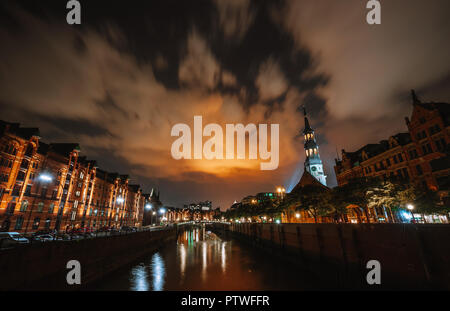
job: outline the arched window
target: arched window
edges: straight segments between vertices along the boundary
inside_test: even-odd
[[[20,210],[21,212],[25,212],[26,211],[28,206],[28,202],[27,200],[23,200],[21,205]]]

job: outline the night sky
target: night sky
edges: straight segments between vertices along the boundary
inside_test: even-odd
[[[374,26],[366,23],[366,1],[356,0],[339,1],[309,0],[263,1],[236,0],[184,1],[82,1],[82,25],[72,26],[66,23],[66,1],[0,1],[0,119],[39,128],[44,142],[79,142],[83,154],[97,161],[102,169],[131,175],[131,183],[139,183],[147,192],[153,187],[160,188],[162,201],[170,207],[208,199],[223,209],[247,195],[272,190],[282,184],[289,190],[297,183],[303,171],[304,152],[299,132],[304,125],[300,107],[305,104],[310,115],[310,122],[316,130],[321,155],[330,186],[337,185],[333,167],[336,149],[354,150],[367,143],[374,143],[406,129],[403,118],[411,113],[410,89],[414,88],[424,101],[450,101],[450,2],[446,0],[414,1],[410,0],[382,1],[382,24]],[[178,123],[192,124],[194,115],[203,115],[203,124],[250,123],[280,123],[280,167],[274,171],[259,171],[259,161],[173,160],[170,153],[171,143],[176,139],[169,136],[172,126]]]

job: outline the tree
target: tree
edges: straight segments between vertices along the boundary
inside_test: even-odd
[[[380,181],[378,178],[370,178],[364,177],[362,178],[357,178],[352,180],[347,184],[345,185],[346,189],[345,191],[348,195],[347,199],[348,203],[356,205],[360,207],[363,211],[366,217],[368,223],[370,223],[370,219],[369,208],[368,204],[370,203],[370,198],[373,193],[369,192],[379,185]]]
[[[331,200],[331,194],[330,190],[324,187],[313,185],[307,185],[298,190],[297,197],[298,201],[300,204],[297,208],[297,210],[301,209],[306,211],[313,216],[316,224],[319,216],[325,216],[329,215],[332,211]]]
[[[371,187],[368,188],[366,192],[367,200],[367,204],[368,208],[372,208],[378,214],[377,210],[382,209],[385,211],[388,210],[387,216],[390,222],[396,222],[395,218],[393,214],[392,209],[399,206],[399,202],[397,194],[401,189],[399,184],[396,184],[390,181],[382,181],[378,183],[372,183]]]
[[[401,205],[406,206],[411,203],[414,207],[416,212],[422,215],[425,223],[425,215],[438,214],[445,214],[445,208],[443,208],[439,205],[440,199],[438,193],[420,185],[412,185],[400,191],[397,195],[397,199]]]
[[[348,199],[347,199],[349,195],[348,191],[348,187],[344,186],[339,186],[341,187],[336,187],[332,190],[331,195],[331,199],[335,211],[338,215],[341,220],[346,223],[348,222],[348,218],[347,216],[348,212],[347,208],[349,204]]]

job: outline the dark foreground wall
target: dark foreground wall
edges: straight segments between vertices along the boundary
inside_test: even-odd
[[[126,235],[106,237],[74,241],[45,243],[21,247],[0,252],[0,290],[48,290],[81,289],[86,285],[110,273],[124,265],[132,262],[145,254],[153,251],[164,244],[176,239],[176,228],[171,228],[166,230],[156,231],[139,232]],[[81,285],[67,286],[66,277],[69,270],[65,266],[69,260],[78,260],[81,265]]]
[[[223,233],[229,233],[253,245],[282,256],[294,263],[300,265],[320,279],[327,288],[340,289],[435,289],[450,290],[450,225],[376,224],[233,224],[215,224],[213,230]],[[368,285],[366,279],[369,270],[365,267],[369,260],[378,260],[381,265],[381,285]]]

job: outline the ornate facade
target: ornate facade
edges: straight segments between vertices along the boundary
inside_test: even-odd
[[[412,90],[412,105],[413,109],[411,118],[405,118],[408,131],[394,135],[376,144],[369,144],[352,153],[342,150],[342,159],[336,159],[335,169],[338,185],[342,185],[354,178],[366,176],[375,176],[383,179],[390,178],[395,178],[425,186],[433,190],[439,190],[442,197],[448,197],[450,174],[450,159],[449,155],[450,133],[450,105],[446,103],[438,103],[432,102],[424,103],[420,100]]]
[[[109,173],[98,168],[96,162],[88,160],[84,157],[80,157],[80,147],[74,143],[47,144],[40,141],[39,130],[35,128],[23,128],[17,123],[0,122],[0,220],[1,230],[28,233],[40,230],[68,230],[74,228],[85,227],[96,229],[103,227],[139,226],[142,222],[145,201],[142,197],[142,191],[138,185],[128,185],[128,176],[115,173]]]

